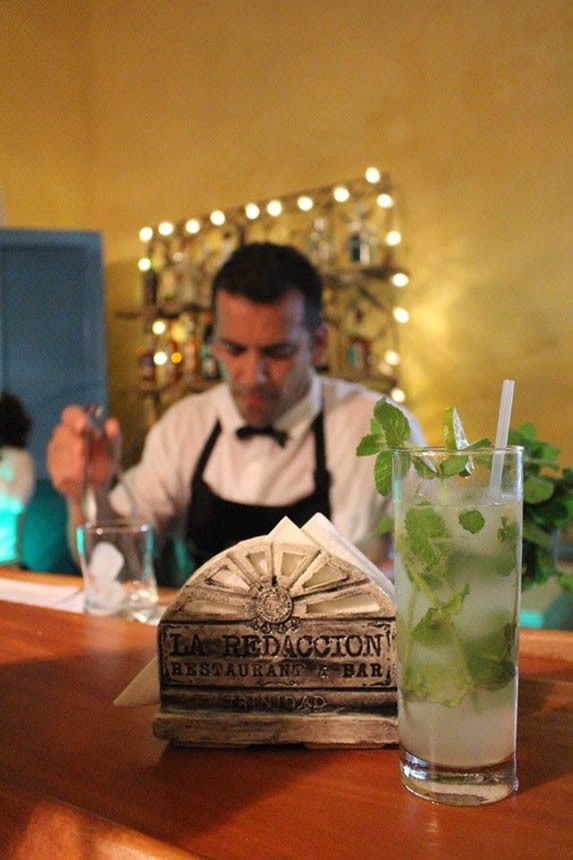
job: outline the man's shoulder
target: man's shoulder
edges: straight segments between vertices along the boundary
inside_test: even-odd
[[[404,413],[408,420],[411,430],[411,440],[416,444],[424,444],[424,436],[418,421],[411,411],[407,407],[397,403],[381,392],[369,388],[362,384],[333,377],[321,377],[324,404],[327,421],[352,428],[361,427],[364,433],[368,432],[369,422],[377,401],[385,397]]]
[[[222,385],[216,385],[202,392],[188,394],[184,396],[169,407],[154,426],[165,429],[175,427],[185,427],[190,424],[199,427],[213,424],[220,402]]]
[[[338,407],[358,407],[363,406],[364,410],[372,409],[374,404],[383,396],[381,393],[368,388],[363,384],[350,381],[335,377],[326,377],[321,377],[321,381],[324,405],[327,411],[332,410]]]

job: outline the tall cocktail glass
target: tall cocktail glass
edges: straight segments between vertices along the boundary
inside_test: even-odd
[[[458,805],[477,805],[501,799],[517,789],[516,740],[518,678],[518,626],[522,537],[522,448],[515,447],[454,452],[442,449],[399,449],[393,453],[393,497],[395,512],[395,581],[397,592],[397,622],[400,759],[402,782],[413,793],[434,801]]]

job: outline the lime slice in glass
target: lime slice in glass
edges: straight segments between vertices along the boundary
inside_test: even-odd
[[[461,419],[455,407],[451,407],[446,410],[444,415],[443,432],[445,447],[451,450],[460,450],[467,447],[469,443],[466,437]]]

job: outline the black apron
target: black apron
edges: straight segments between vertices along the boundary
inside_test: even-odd
[[[282,506],[252,505],[230,501],[217,496],[203,479],[205,468],[221,431],[221,423],[217,421],[198,460],[191,482],[191,500],[187,515],[186,538],[189,550],[193,556],[197,565],[201,565],[211,557],[240,541],[269,533],[285,515],[299,527],[316,513],[321,513],[330,519],[331,511],[329,492],[330,475],[326,467],[323,412],[319,412],[310,428],[314,434],[315,454],[314,489],[312,493],[291,504]]]

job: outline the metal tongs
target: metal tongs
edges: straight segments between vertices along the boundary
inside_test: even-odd
[[[106,484],[92,487],[96,508],[96,519],[113,519],[117,516],[110,503],[108,495],[114,481],[122,486],[127,496],[130,508],[130,515],[135,516],[137,512],[137,506],[133,495],[124,474],[121,464],[119,446],[114,446],[105,431],[105,412],[103,406],[93,403],[85,406],[84,410],[88,418],[89,430],[85,435],[86,453],[83,480],[83,490],[82,494],[84,511],[87,519],[87,501],[90,488],[89,473],[89,465],[94,437],[102,440],[112,463],[110,477]]]

